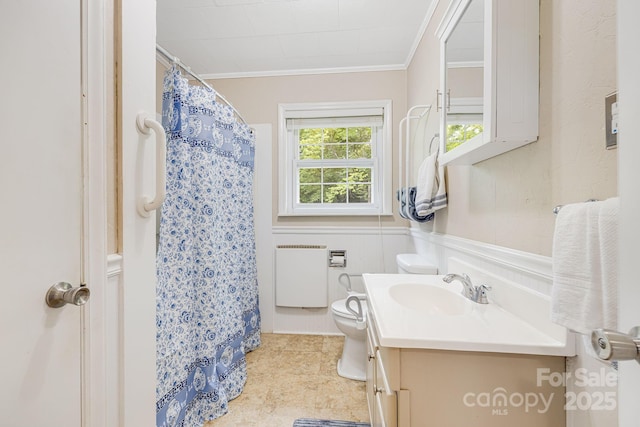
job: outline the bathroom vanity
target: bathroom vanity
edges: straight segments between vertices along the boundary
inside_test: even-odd
[[[565,370],[565,357],[574,354],[573,340],[569,333],[556,325],[546,325],[543,317],[538,321],[519,317],[495,304],[477,304],[460,295],[461,286],[444,284],[441,276],[390,274],[364,275],[369,307],[367,326],[368,364],[367,369],[367,396],[372,427],[481,426],[557,427],[565,425],[565,388],[562,380]],[[519,301],[531,305],[532,312],[545,313],[540,308],[546,299],[525,295],[531,301]],[[518,290],[508,298],[518,302],[517,293],[525,290]],[[505,288],[501,294],[511,292]]]

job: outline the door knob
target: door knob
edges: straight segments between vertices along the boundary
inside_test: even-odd
[[[640,364],[640,327],[634,327],[627,334],[612,330],[602,329],[597,329],[592,332],[591,340],[592,346],[597,356],[603,360],[637,360]]]
[[[47,292],[45,300],[48,306],[54,308],[59,308],[67,304],[71,304],[81,306],[86,303],[90,296],[90,290],[85,286],[74,287],[70,284],[66,282],[58,282],[51,286]]]

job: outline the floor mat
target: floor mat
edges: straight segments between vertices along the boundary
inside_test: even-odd
[[[369,423],[347,421],[329,420],[316,419],[304,418],[294,420],[293,427],[370,427]]]

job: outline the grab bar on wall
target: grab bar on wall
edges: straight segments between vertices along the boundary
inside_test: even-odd
[[[149,217],[151,212],[161,207],[166,195],[166,134],[161,124],[157,121],[153,119],[145,112],[139,112],[136,118],[136,125],[138,130],[145,135],[150,135],[152,129],[156,135],[156,168],[155,195],[153,199],[143,195],[138,198],[137,209],[139,214],[144,217]]]

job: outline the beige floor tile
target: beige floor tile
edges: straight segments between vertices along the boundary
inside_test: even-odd
[[[337,375],[337,363],[341,356],[341,348],[340,351],[323,352],[320,362],[320,374],[327,377],[332,377],[333,375]]]
[[[329,377],[319,378],[319,384],[318,388],[320,392],[316,400],[316,408],[323,409],[340,409],[340,410],[358,407],[362,401],[362,397],[365,396],[365,387],[363,382],[355,381],[336,376],[335,378]]]
[[[336,364],[341,354],[344,337],[337,336],[262,334],[262,346],[247,355],[248,377],[243,393],[237,398],[229,403],[229,413],[219,419],[208,422],[204,427],[226,427],[231,426],[254,427],[291,427],[296,418],[319,418],[358,421],[368,421],[368,413],[364,383],[338,377],[336,370]]]
[[[344,340],[344,336],[324,336],[323,343],[323,347],[322,351],[325,352],[336,353],[340,354],[342,351]]]

